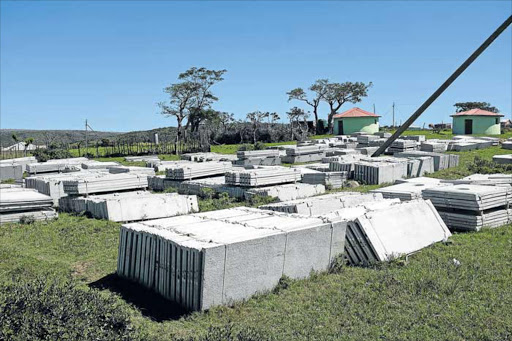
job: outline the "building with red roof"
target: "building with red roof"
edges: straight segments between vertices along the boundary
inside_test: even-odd
[[[346,135],[351,134],[355,132],[365,132],[371,134],[379,131],[379,115],[355,107],[342,113],[336,114],[333,117],[333,128],[335,135]]]
[[[472,109],[468,111],[460,112],[451,115],[453,121],[452,130],[454,134],[460,134],[469,135],[474,134],[495,135],[499,135],[501,132],[501,127],[500,120],[504,115],[480,109]]]

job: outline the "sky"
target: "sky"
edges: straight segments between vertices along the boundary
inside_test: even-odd
[[[27,129],[83,129],[85,118],[96,131],[123,131],[144,130],[175,125],[175,120],[159,114],[157,103],[168,99],[162,88],[176,82],[179,74],[192,66],[227,70],[224,80],[212,89],[219,99],[213,109],[234,113],[236,118],[243,119],[247,113],[258,110],[277,112],[285,122],[286,112],[294,105],[309,109],[300,102],[288,102],[286,92],[297,87],[307,88],[317,79],[326,78],[333,82],[357,81],[374,83],[366,98],[358,104],[346,103],[340,111],[356,106],[381,115],[381,124],[390,124],[392,120],[391,107],[395,102],[395,122],[405,121],[437,88],[512,12],[512,1],[276,1],[202,1],[0,1],[0,127]],[[465,101],[486,101],[499,108],[508,119],[512,114],[512,30],[510,26],[414,124],[419,125],[450,121],[454,103]],[[326,118],[329,107],[321,105],[320,116]]]

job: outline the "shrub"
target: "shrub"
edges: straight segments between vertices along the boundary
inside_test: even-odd
[[[480,157],[476,156],[473,162],[468,165],[468,170],[473,173],[485,174],[504,173],[512,173],[512,165],[508,164],[498,164],[490,160],[483,159]]]
[[[17,280],[12,283],[0,285],[0,340],[117,340],[138,339],[138,333],[130,327],[128,311],[112,296],[106,296],[96,290],[78,288],[71,280],[63,283],[49,282],[42,278],[36,278],[31,280]]]
[[[67,150],[65,149],[53,148],[49,148],[47,149],[38,149],[33,151],[32,153],[36,158],[39,162],[45,162],[50,159],[59,159],[70,158],[72,157],[71,153]]]
[[[253,328],[249,327],[244,327],[240,329],[235,329],[233,323],[229,323],[223,326],[210,326],[206,334],[199,337],[181,338],[175,340],[178,341],[270,341],[276,339],[264,334]]]

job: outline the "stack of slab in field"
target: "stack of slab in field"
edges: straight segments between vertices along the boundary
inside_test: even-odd
[[[204,178],[202,179],[188,180],[181,182],[178,189],[180,193],[201,196],[201,197],[208,196],[210,191],[212,191],[217,194],[222,193],[227,193],[231,197],[239,199],[245,199],[246,189],[238,186],[230,186],[226,184],[225,176],[218,176],[216,177]]]
[[[167,169],[167,178],[175,180],[188,180],[192,179],[210,177],[219,175],[223,175],[228,172],[232,169],[232,162],[202,162],[200,163],[192,163],[180,164],[173,168]]]
[[[447,225],[452,229],[457,230],[479,230],[483,227],[497,227],[505,224],[509,221],[507,210],[511,193],[510,185],[506,187],[498,186],[472,185],[466,184],[425,189],[423,192],[423,199],[430,199]]]
[[[62,181],[64,192],[69,195],[86,195],[100,193],[105,193],[130,190],[145,189],[148,187],[148,177],[145,175],[126,173],[121,174],[100,173],[89,177],[63,180]]]
[[[224,161],[233,161],[237,160],[237,156],[235,155],[221,154],[210,152],[205,152],[203,153],[189,153],[183,154],[180,156],[182,160],[185,160],[195,162],[202,162],[213,161],[217,162]]]
[[[397,198],[403,201],[408,201],[423,198],[422,193],[424,189],[433,188],[443,186],[450,186],[450,183],[443,183],[439,180],[436,182],[431,182],[429,181],[421,183],[422,182],[406,182],[400,183],[393,185],[369,191],[375,193],[381,193],[383,197],[389,199],[393,198]]]
[[[309,184],[320,184],[325,186],[329,188],[342,188],[347,180],[349,172],[345,172],[328,172],[308,173],[302,175],[302,182]]]
[[[318,216],[333,212],[342,208],[351,207],[370,202],[383,200],[382,194],[378,193],[343,192],[317,196],[309,198],[265,205],[258,207],[261,209],[289,213],[295,213],[308,216]]]
[[[124,159],[129,162],[146,162],[155,161],[159,160],[159,159],[158,155],[143,155],[141,156],[126,156]]]
[[[353,172],[355,168],[355,163],[360,160],[363,156],[355,154],[353,155],[346,155],[334,157],[324,160],[329,162],[329,171],[338,172],[342,171],[348,173],[348,178],[351,179],[353,178]]]
[[[53,202],[51,198],[32,189],[17,187],[10,188],[0,188],[0,224],[23,221],[24,219],[37,220],[44,220],[56,218],[58,215],[52,208]]]
[[[393,156],[402,158],[403,157],[409,158],[414,157],[422,157],[429,156],[434,159],[434,171],[437,171],[458,166],[459,162],[459,155],[451,154],[447,154],[431,152],[417,151],[410,151],[408,152],[397,153]]]
[[[287,167],[261,167],[263,168],[250,169],[233,172],[228,172],[225,176],[226,184],[235,186],[250,187],[257,187],[273,185],[282,184],[300,181],[302,176],[300,171],[296,169]]]
[[[174,188],[178,189],[182,181],[175,180],[169,179],[164,175],[157,175],[153,176],[148,176],[148,188],[155,191],[164,191],[170,188]]]
[[[420,146],[420,151],[431,152],[439,153],[446,152],[448,147],[449,141],[451,140],[445,140],[431,139],[420,143],[422,144]]]
[[[17,164],[22,166],[22,173],[26,171],[26,168],[28,164],[37,163],[37,159],[35,157],[31,156],[29,157],[25,157],[9,159],[0,160],[0,166],[3,165],[10,165]]]
[[[503,155],[494,155],[493,158],[493,162],[497,163],[498,164],[512,164],[512,154],[507,154]]]
[[[322,144],[311,144],[313,145],[299,146],[295,148],[286,149],[286,156],[281,157],[281,161],[285,163],[315,162],[320,161],[326,156],[326,150],[327,146]]]
[[[193,162],[191,161],[185,160],[171,161],[151,160],[146,162],[146,167],[150,167],[152,168],[157,172],[167,172],[168,169],[172,169],[180,167],[186,164],[189,164]]]
[[[504,140],[506,141],[501,142],[501,147],[504,149],[512,149],[512,139],[508,138],[510,139]]]
[[[116,166],[114,167],[109,167],[108,169],[109,173],[115,174],[122,173],[130,173],[141,174],[149,176],[154,176],[156,171],[152,168],[147,167],[129,166]]]
[[[23,178],[23,167],[21,164],[11,163],[3,163],[1,164],[0,165],[0,180],[7,180],[12,179],[17,181],[21,181]]]
[[[354,163],[353,179],[359,182],[370,185],[375,185],[387,183],[393,183],[398,179],[408,177],[408,161],[398,161],[401,159],[373,158],[369,158]]]
[[[394,203],[373,209],[367,209],[362,215],[356,207],[354,212],[346,212],[337,214],[341,217],[345,216],[347,221],[345,251],[350,263],[354,265],[368,265],[384,261],[388,261],[404,255],[412,253],[440,241],[445,241],[452,235],[431,202],[427,200],[418,199],[411,201]]]
[[[62,211],[78,213],[86,212],[92,217],[98,219],[104,219],[117,222],[138,221],[143,220],[163,218],[192,213],[198,211],[198,204],[196,196],[180,195],[176,193],[156,194],[148,192],[126,192],[122,193],[95,195],[87,197],[64,197],[60,199],[59,206]]]
[[[343,254],[345,239],[344,225],[319,218],[311,218],[241,207],[138,223],[126,224],[121,227],[117,269],[118,275],[139,283],[189,310],[203,310],[220,305],[229,305],[248,298],[255,294],[272,290],[284,275],[294,279],[308,277],[312,271],[326,271],[338,255]]]
[[[312,197],[317,195],[324,194],[326,189],[324,185],[316,184],[317,185],[302,183],[296,183],[292,184],[288,184],[255,188],[245,188],[245,199],[250,200],[254,199],[256,196],[261,197],[268,197],[275,198],[279,201],[286,201]]]
[[[392,154],[400,152],[413,151],[417,150],[418,148],[419,143],[414,140],[410,139],[398,139],[394,141],[393,141],[391,145],[387,150],[387,153]]]
[[[262,165],[267,166],[280,165],[281,163],[280,153],[279,150],[273,149],[269,149],[265,150],[241,151],[237,151],[237,160],[233,162],[235,165],[246,166]]]
[[[113,162],[107,161],[109,162],[104,162],[92,160],[88,160],[88,161],[82,163],[81,165],[83,169],[89,169],[87,170],[94,169],[108,169],[114,167],[118,167],[121,165],[117,162]]]
[[[72,166],[81,167],[81,163],[88,161],[88,159],[84,157],[79,157],[75,158],[61,159],[50,160],[40,163],[32,163],[26,165],[26,171],[31,174],[46,173],[52,173],[61,172],[67,167]]]

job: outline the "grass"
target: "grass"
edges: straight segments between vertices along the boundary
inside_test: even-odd
[[[280,290],[262,294],[230,307],[218,307],[206,312],[197,312],[185,315],[171,313],[177,309],[173,304],[153,296],[136,285],[117,280],[119,287],[96,284],[110,282],[116,267],[119,228],[121,224],[65,214],[61,214],[57,221],[23,224],[0,225],[0,282],[8,282],[14,276],[36,277],[43,276],[63,281],[72,277],[81,285],[100,289],[105,295],[115,295],[130,312],[132,322],[150,340],[170,340],[174,337],[194,337],[205,333],[210,327],[232,324],[235,329],[254,328],[264,335],[282,340],[512,340],[512,226],[484,230],[477,233],[455,234],[448,243],[439,243],[409,257],[371,268],[342,267],[333,273],[318,273],[305,280],[285,281]],[[454,169],[433,173],[433,177],[450,178],[467,175],[467,165],[477,156],[487,159],[507,151],[494,147],[484,150],[458,153],[461,157],[461,165]],[[202,210],[249,204],[224,198],[200,200]],[[361,186],[350,190],[367,191],[379,186]],[[119,286],[133,289],[130,293],[120,290]]]

